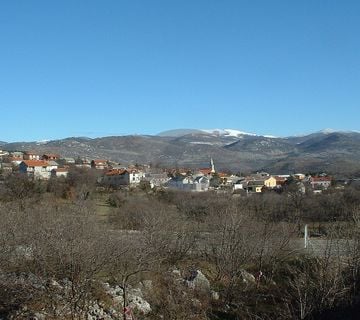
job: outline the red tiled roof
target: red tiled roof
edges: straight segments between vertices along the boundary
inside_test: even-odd
[[[125,169],[113,169],[109,171],[104,174],[108,176],[120,175],[125,174],[123,173],[129,172]]]
[[[21,162],[25,163],[28,167],[37,167],[42,166],[40,167],[49,166],[49,163],[43,160],[25,160]]]
[[[230,177],[230,175],[226,173],[222,172],[220,172],[219,171],[218,176],[222,178]]]
[[[202,168],[198,170],[200,171],[200,172],[204,174],[211,174],[212,170],[211,168]]]

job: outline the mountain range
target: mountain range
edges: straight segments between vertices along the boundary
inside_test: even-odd
[[[97,138],[73,137],[58,140],[35,142],[16,142],[12,143],[0,142],[0,148],[7,150],[29,150],[41,153],[58,153],[65,157],[72,157],[105,158],[122,164],[147,163],[167,167],[186,167],[195,168],[207,166],[211,157],[214,159],[217,168],[223,170],[227,169],[237,172],[247,172],[263,170],[279,174],[297,172],[326,172],[351,175],[360,173],[360,133],[355,131],[338,131],[327,129],[318,132],[300,136],[283,137],[265,136],[229,129],[202,130],[198,129],[177,129],[154,135],[141,135],[113,136]]]

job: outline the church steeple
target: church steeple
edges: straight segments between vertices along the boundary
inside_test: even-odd
[[[215,169],[213,158],[211,157],[210,161],[211,169],[211,173],[214,174],[216,172]]]

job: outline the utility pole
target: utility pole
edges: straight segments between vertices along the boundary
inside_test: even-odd
[[[305,224],[304,231],[304,248],[307,249],[308,243],[308,226],[309,225]]]

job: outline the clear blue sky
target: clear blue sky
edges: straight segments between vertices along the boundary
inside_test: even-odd
[[[327,128],[360,130],[360,0],[306,0],[300,1],[278,0],[141,0],[72,0],[44,1],[13,0],[0,2],[0,140],[10,141],[52,139],[70,136],[98,136],[132,134],[155,134],[161,131],[176,128],[229,128],[252,132],[282,136],[309,132]]]

